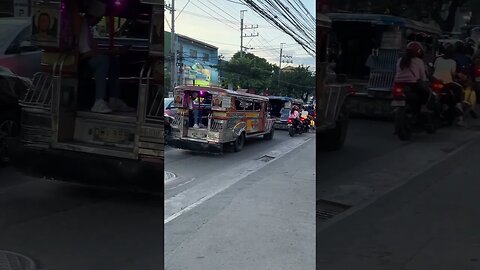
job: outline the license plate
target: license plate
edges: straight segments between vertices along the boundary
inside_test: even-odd
[[[286,125],[289,127],[290,127],[293,125],[291,124]]]
[[[128,143],[131,139],[132,135],[128,129],[103,128],[95,128],[93,136],[93,140],[106,143],[112,143],[123,144]]]
[[[406,105],[405,100],[393,100],[391,104],[391,106],[399,107],[404,106]]]

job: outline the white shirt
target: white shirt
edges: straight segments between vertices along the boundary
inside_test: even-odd
[[[453,82],[453,75],[456,71],[456,62],[452,59],[445,59],[442,57],[438,57],[435,62],[434,67],[434,72],[433,77],[434,77],[439,80],[440,80],[445,84]]]

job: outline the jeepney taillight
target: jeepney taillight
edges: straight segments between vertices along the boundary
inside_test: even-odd
[[[480,77],[480,67],[476,67],[475,70],[475,77]]]
[[[404,89],[404,85],[400,83],[395,83],[393,87],[392,94],[394,99],[401,99],[405,97]]]

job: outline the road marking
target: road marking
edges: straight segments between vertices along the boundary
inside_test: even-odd
[[[191,179],[187,181],[177,185],[173,187],[165,189],[168,191],[173,190],[179,187],[183,186],[196,180],[196,178],[194,177],[192,178]]]
[[[190,189],[184,191],[169,199],[165,200],[165,215],[164,224],[166,224],[203,203],[231,186],[239,181],[263,168],[273,161],[278,159],[313,139],[315,139],[315,135],[307,139],[301,137],[293,138],[280,145],[280,146],[266,153],[259,153],[258,157],[237,166],[229,171],[221,173],[217,177],[212,177]],[[268,162],[260,162],[255,159],[264,155],[268,155],[276,158]]]

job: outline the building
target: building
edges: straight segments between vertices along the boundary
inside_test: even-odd
[[[218,64],[218,48],[212,45],[206,43],[180,34],[176,34],[177,67],[177,85],[192,84],[203,86],[217,86],[219,83],[218,71],[216,67]],[[166,31],[164,36],[165,44],[165,55],[173,55],[170,53],[171,43],[171,33]],[[173,57],[166,58],[167,72],[170,73],[171,65],[171,61],[173,61]]]

